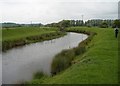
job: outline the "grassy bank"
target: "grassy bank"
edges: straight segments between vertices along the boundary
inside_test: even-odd
[[[118,82],[118,39],[115,38],[114,34],[114,30],[110,28],[95,28],[77,27],[74,27],[66,29],[69,31],[73,30],[71,31],[80,32],[78,31],[93,32],[98,34],[96,35],[95,35],[89,44],[86,45],[86,51],[83,55],[79,54],[75,56],[73,61],[71,62],[75,63],[70,66],[70,67],[63,71],[52,77],[48,77],[44,76],[38,79],[37,77],[35,80],[35,78],[28,84],[117,84]]]
[[[2,29],[0,27],[0,41],[2,41]]]
[[[14,47],[23,45],[27,44],[41,41],[48,40],[60,37],[61,36],[65,35],[65,33],[60,32],[56,29],[58,28],[48,28],[32,27],[16,27],[18,28],[14,28],[4,29],[2,31],[2,45],[3,43],[2,48],[3,52],[4,51]]]
[[[52,63],[51,68],[51,74],[54,75],[55,75],[60,72],[64,70],[76,62],[72,61],[75,59],[73,58],[79,55],[82,55],[85,51],[86,53],[86,49],[88,44],[96,34],[96,33],[85,31],[72,30],[68,30],[68,32],[72,32],[81,33],[89,35],[88,38],[80,43],[79,44],[78,46],[72,49],[64,50],[55,56]]]

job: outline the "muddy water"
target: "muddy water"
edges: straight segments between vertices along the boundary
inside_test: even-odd
[[[52,60],[55,55],[60,52],[64,49],[67,49],[75,47],[83,40],[87,38],[87,35],[75,33],[69,32],[66,36],[59,38],[47,41],[35,43],[33,44],[26,45],[22,47],[13,48],[13,49],[7,51],[2,53],[2,83],[5,84],[13,84],[20,83],[22,82],[31,80],[33,76],[33,74],[39,71],[41,71],[45,73],[46,74],[50,75],[50,69]]]

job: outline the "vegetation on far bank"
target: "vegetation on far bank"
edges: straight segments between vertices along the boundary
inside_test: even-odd
[[[118,38],[115,38],[114,34],[114,30],[111,28],[96,28],[78,27],[72,27],[67,29],[69,31],[73,31],[78,32],[82,31],[91,32],[97,33],[98,34],[94,36],[90,43],[86,45],[86,51],[83,55],[79,54],[78,55],[74,57],[73,63],[70,67],[54,76],[49,77],[43,76],[39,78],[35,78],[31,81],[27,83],[31,84],[118,84],[118,48]],[[36,75],[39,76],[39,75],[40,74]],[[79,52],[81,51],[76,51]],[[58,56],[60,56],[59,54]]]
[[[3,43],[2,48],[3,52],[4,51],[11,48],[18,46],[24,45],[27,44],[41,41],[48,40],[60,37],[61,36],[65,35],[65,33],[58,31],[57,28],[41,27],[15,27],[17,28],[13,28],[5,29],[3,27],[2,32],[2,45]]]
[[[10,40],[15,40],[27,37],[32,36],[44,34],[44,33],[48,33],[57,31],[57,28],[51,28],[37,27],[16,27],[14,28],[3,28],[2,31],[2,40],[5,41],[10,41],[8,40],[12,41]]]

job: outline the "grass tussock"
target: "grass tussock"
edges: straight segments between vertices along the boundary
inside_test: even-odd
[[[37,72],[36,74],[35,72],[33,79],[40,79],[45,75],[41,72]]]
[[[71,65],[71,61],[72,61],[75,55],[75,52],[74,54],[73,50],[63,50],[61,53],[57,54],[53,60],[51,67],[51,71],[52,75],[54,75],[63,70],[67,68]]]

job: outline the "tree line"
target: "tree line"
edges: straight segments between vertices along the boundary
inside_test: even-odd
[[[26,27],[31,26],[37,27],[38,26],[43,26],[41,23],[35,24],[36,23],[32,24],[19,24],[10,22],[6,22],[4,23],[0,23],[0,26],[1,24],[2,28],[6,28],[19,27],[28,26]]]
[[[113,27],[111,28],[119,27],[120,29],[120,20],[107,20],[93,19],[95,20],[90,20],[83,22],[83,20],[63,20],[57,23],[53,23],[45,25],[45,26],[52,27],[59,27],[63,28],[73,26],[81,26],[94,27],[99,27],[104,28]]]
[[[1,23],[3,28],[16,27],[29,26],[42,27],[40,26],[53,27],[57,27],[61,29],[61,30],[67,27],[83,26],[92,27],[97,27],[106,28],[110,27],[115,28],[116,27],[120,28],[120,20],[106,20],[95,19],[91,20],[88,20],[84,22],[83,20],[64,20],[60,21],[57,23],[52,23],[44,25],[40,23],[36,24],[23,24],[9,23]]]

